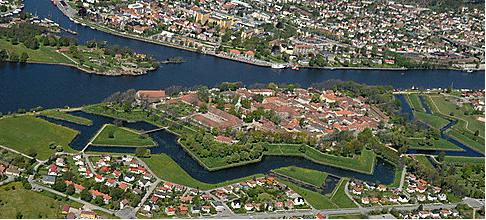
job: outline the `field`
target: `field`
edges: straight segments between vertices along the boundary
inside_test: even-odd
[[[449,123],[449,121],[441,117],[423,112],[414,112],[416,118],[421,121],[427,124],[436,129],[439,129],[445,126]]]
[[[292,183],[279,179],[279,181],[286,185],[293,190],[303,197],[311,206],[317,209],[335,209],[339,208],[337,205],[332,202],[328,196],[325,196],[317,192],[302,188]]]
[[[448,164],[461,165],[468,163],[469,164],[484,164],[485,162],[485,158],[483,157],[471,157],[453,156],[445,156],[444,159],[444,163]]]
[[[425,112],[425,110],[418,96],[418,94],[410,94],[406,96],[412,110],[419,112]]]
[[[13,117],[7,117],[0,119],[0,145],[4,145],[15,150],[28,154],[32,151],[37,153],[37,158],[43,160],[47,159],[52,154],[57,151],[55,149],[50,149],[49,144],[54,143],[63,147],[64,151],[69,152],[76,152],[67,145],[74,139],[78,132],[74,130],[42,120],[33,116],[17,116]]]
[[[333,192],[330,198],[333,203],[338,205],[341,208],[353,208],[357,207],[355,203],[345,194],[345,187],[346,183],[350,180],[347,178],[342,178],[338,184],[337,183],[336,188]]]
[[[319,171],[301,168],[293,166],[289,167],[285,167],[273,170],[274,172],[288,176],[316,186],[319,187],[323,184],[328,175],[329,174]]]
[[[484,132],[485,126],[483,122],[477,120],[477,117],[482,115],[465,115],[464,112],[471,110],[472,107],[467,105],[460,107],[451,101],[457,99],[453,97],[437,96],[429,96],[432,101],[433,106],[435,106],[438,112],[444,115],[458,119],[466,122],[462,124],[458,124],[460,128],[473,133],[480,130],[479,135],[484,138]]]
[[[437,140],[433,138],[429,138],[431,139],[409,139],[408,142],[410,149],[431,150],[439,150],[458,151],[464,151],[463,149],[457,146],[446,140],[441,138]],[[428,144],[426,143],[430,143],[430,145]]]
[[[42,194],[30,191],[23,188],[21,182],[14,182],[0,187],[0,218],[4,219],[27,218],[33,219],[36,218],[48,218],[52,219],[64,217],[60,214],[61,208],[64,203]],[[16,189],[12,189],[13,186]]]
[[[375,153],[370,150],[363,150],[361,155],[353,158],[344,157],[327,154],[322,153],[314,148],[306,146],[305,154],[299,151],[299,145],[289,144],[268,144],[268,151],[264,154],[271,155],[294,156],[301,156],[314,162],[336,167],[355,171],[365,173],[372,173],[376,157]]]
[[[215,184],[204,183],[193,178],[188,174],[174,161],[168,155],[164,154],[156,154],[158,155],[153,155],[149,158],[144,158],[142,159],[158,177],[164,180],[188,186],[195,188],[199,188],[201,190],[205,190],[219,187],[239,182],[245,179],[250,179],[254,176],[248,177],[244,177],[242,178]],[[264,176],[262,174],[257,174],[256,177]]]
[[[423,164],[428,167],[432,169],[435,169],[433,165],[425,155],[415,155],[417,161],[421,164]]]
[[[69,122],[77,124],[89,126],[92,125],[92,121],[88,119],[82,117],[71,115],[65,112],[63,112],[56,110],[47,110],[40,113],[43,115],[52,118]]]
[[[145,136],[138,133],[127,128],[114,126],[116,125],[106,124],[108,125],[103,126],[101,131],[92,142],[93,145],[102,146],[122,146],[137,147],[141,147],[154,146],[155,144],[153,140],[149,136]]]
[[[37,50],[33,50],[25,47],[22,43],[17,44],[19,45],[14,45],[4,39],[0,39],[0,48],[5,49],[9,51],[15,52],[19,57],[25,51],[29,56],[28,62],[50,63],[55,64],[75,64],[60,53],[56,52],[56,48],[52,47],[48,47],[42,46]]]

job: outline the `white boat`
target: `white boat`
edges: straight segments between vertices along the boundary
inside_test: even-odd
[[[272,63],[271,68],[276,69],[282,69],[286,67],[284,64],[273,64]]]
[[[467,69],[466,72],[468,73],[472,73],[473,71],[473,69]]]

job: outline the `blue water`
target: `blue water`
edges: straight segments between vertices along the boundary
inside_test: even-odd
[[[202,84],[212,86],[225,81],[240,81],[248,86],[258,83],[274,82],[279,83],[295,83],[305,87],[315,83],[331,79],[349,80],[372,85],[391,85],[396,88],[409,88],[413,86],[420,88],[427,88],[448,87],[453,83],[456,88],[484,89],[484,71],[478,71],[471,74],[459,71],[439,70],[382,71],[360,70],[331,70],[303,69],[299,71],[264,68],[228,60],[139,41],[119,37],[74,24],[47,0],[25,0],[25,10],[42,18],[49,17],[63,27],[73,29],[79,33],[76,37],[81,43],[92,39],[101,40],[128,47],[140,53],[146,53],[158,59],[164,59],[174,56],[181,56],[188,62],[178,65],[164,65],[157,70],[143,76],[135,77],[110,77],[87,74],[73,68],[55,65],[33,64],[0,64],[0,112],[6,113],[16,111],[20,108],[28,109],[39,106],[47,108],[70,106],[79,106],[99,102],[114,92],[130,89],[153,89],[164,88],[172,85],[191,86]]]
[[[239,167],[230,168],[216,171],[210,171],[206,170],[188,155],[177,142],[177,137],[169,132],[163,131],[159,131],[148,134],[158,145],[150,148],[152,154],[164,153],[168,155],[191,176],[200,181],[208,183],[216,183],[242,177],[254,175],[260,173],[268,173],[270,170],[288,166],[294,166],[326,172],[339,177],[347,177],[359,179],[366,181],[388,184],[393,181],[394,173],[394,166],[391,164],[379,158],[378,159],[372,175],[369,175],[318,164],[299,157],[264,156],[261,162],[251,164]],[[70,147],[76,150],[81,150],[104,124],[113,123],[112,118],[81,112],[73,112],[69,114],[91,119],[93,123],[90,127],[50,118],[42,117],[45,120],[80,131],[80,132],[70,144]],[[86,151],[102,152],[133,153],[136,148],[126,147],[110,147],[90,146]],[[125,123],[124,126],[132,129],[148,131],[156,128],[155,126],[144,122],[137,122],[133,123]],[[325,189],[332,191],[337,181],[331,177],[328,181],[328,185]]]

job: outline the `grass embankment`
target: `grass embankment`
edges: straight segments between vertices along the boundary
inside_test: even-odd
[[[56,110],[47,110],[41,112],[41,115],[43,115],[47,117],[65,121],[73,123],[87,126],[91,126],[92,125],[92,121],[88,119],[81,117],[69,114],[68,113]]]
[[[332,155],[323,153],[312,147],[306,146],[305,153],[302,153],[299,149],[300,145],[290,144],[268,144],[268,151],[264,152],[265,155],[290,156],[298,156],[303,157],[312,161],[318,163],[331,166],[354,171],[363,173],[372,174],[374,166],[376,160],[376,156],[374,152],[370,150],[362,150],[361,155],[352,158]]]
[[[409,103],[409,104],[412,109],[413,110],[417,112],[425,112],[425,110],[418,96],[418,94],[408,94],[407,96],[407,100]]]
[[[328,218],[331,219],[366,219],[366,216],[364,216],[361,214],[357,213],[357,214],[338,215],[336,214],[328,215]]]
[[[476,151],[480,152],[484,154],[485,153],[484,140],[485,139],[481,139],[478,137],[474,137],[473,134],[463,131],[462,132],[453,127],[452,129],[448,129],[445,133],[451,137],[471,148]]]
[[[35,117],[25,115],[23,116],[7,117],[0,119],[0,145],[4,145],[10,148],[14,149],[23,153],[28,154],[34,151],[37,153],[37,158],[43,160],[47,159],[51,154],[55,153],[56,149],[50,149],[49,146],[52,142],[63,147],[64,151],[69,152],[77,152],[71,149],[68,145],[78,133],[78,132],[72,129],[57,125]]]
[[[414,112],[416,118],[421,121],[429,125],[433,128],[438,129],[440,129],[448,124],[449,122],[448,120],[441,117],[423,112]]]
[[[102,146],[112,146],[143,147],[147,147],[154,146],[155,142],[147,135],[143,135],[135,131],[122,127],[118,127],[111,124],[107,124],[101,128],[101,131],[92,142],[93,145]]]
[[[333,193],[330,195],[323,195],[317,192],[312,191],[298,186],[297,185],[287,181],[279,179],[279,181],[283,183],[303,197],[311,206],[317,209],[328,209],[349,208],[353,208],[357,206],[348,198],[344,191],[345,183],[350,179],[344,178],[340,180],[340,181]]]
[[[444,139],[441,138],[437,139],[431,138],[426,140],[418,139],[409,139],[408,141],[408,145],[410,149],[431,150],[436,150],[459,151],[463,151],[465,150],[461,148]]]
[[[25,51],[29,56],[27,62],[41,63],[58,64],[67,64],[74,65],[74,63],[70,60],[61,54],[57,52],[55,47],[40,46],[38,50],[33,50],[26,47],[21,43],[14,45],[4,39],[0,39],[0,48],[13,52],[20,56]]]
[[[468,123],[459,123],[456,125],[460,131],[463,129],[472,133],[479,131],[479,136],[484,138],[485,124],[477,119],[479,117],[483,117],[483,115],[465,115],[464,113],[467,111],[471,111],[472,107],[468,105],[464,105],[460,107],[451,101],[457,98],[451,97],[446,97],[442,95],[437,96],[428,96],[432,99],[432,104],[437,107],[437,111],[444,115],[461,120]]]
[[[278,169],[272,170],[274,172],[305,182],[313,185],[319,187],[323,184],[328,175],[327,173],[315,170],[308,169],[292,166],[288,167],[283,167]]]
[[[392,183],[387,186],[392,187],[396,187],[397,189],[400,185],[401,178],[403,170],[404,169],[402,169],[398,167],[395,168],[395,169],[393,181]]]
[[[484,164],[485,162],[485,158],[483,157],[472,157],[454,156],[445,156],[444,159],[443,163],[456,165],[460,165],[461,166],[465,164]]]
[[[428,167],[432,169],[435,169],[433,165],[430,160],[426,157],[428,156],[422,155],[415,155],[416,160],[421,164],[423,164]]]
[[[168,181],[203,190],[211,189],[239,182],[243,180],[247,180],[253,178],[253,176],[245,177],[237,179],[214,184],[205,183],[195,179],[192,177],[184,170],[173,160],[168,155],[164,154],[151,155],[151,158],[142,158],[142,159],[158,177],[166,181]],[[263,174],[256,174],[255,177],[259,177],[263,176]]]
[[[342,178],[338,184],[337,184],[335,189],[332,194],[330,198],[332,202],[336,204],[341,208],[353,208],[357,207],[355,203],[347,196],[345,192],[345,188],[346,184],[349,180],[348,178]]]
[[[53,219],[64,218],[61,214],[61,208],[64,203],[42,194],[23,188],[21,182],[14,182],[0,187],[0,218],[5,219],[25,218],[30,219],[46,218]]]

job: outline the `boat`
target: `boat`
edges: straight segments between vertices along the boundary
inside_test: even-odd
[[[271,68],[276,69],[282,69],[286,67],[284,64],[273,64],[272,63]]]
[[[467,69],[466,72],[468,73],[472,73],[473,71],[473,69]]]
[[[299,70],[299,67],[298,66],[294,66],[293,65],[292,70]]]

